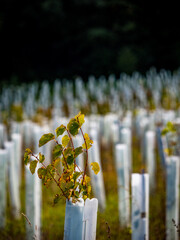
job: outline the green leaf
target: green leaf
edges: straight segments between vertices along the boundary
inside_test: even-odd
[[[164,128],[161,132],[162,137],[163,136],[166,135],[169,131],[169,129],[168,128]]]
[[[84,151],[83,150],[82,146],[81,145],[80,147],[78,147],[74,149],[75,153],[75,158]]]
[[[74,194],[75,198],[79,198],[80,193],[77,191],[75,191]]]
[[[73,176],[74,181],[78,180],[77,179],[81,174],[81,172],[75,172],[74,171]]]
[[[98,175],[98,173],[100,170],[99,164],[96,162],[92,162],[91,165],[92,169],[96,175],[97,173]]]
[[[72,135],[74,136],[78,134],[79,129],[80,125],[79,124],[76,120],[75,118],[72,118],[69,123],[68,122],[67,128]]]
[[[63,135],[62,142],[63,147],[66,147],[70,140],[70,139],[66,134],[64,137]]]
[[[26,148],[25,152],[28,154],[31,154],[32,153],[31,149],[27,148]]]
[[[166,125],[166,127],[162,130],[161,135],[165,135],[170,132],[174,133],[175,131],[176,133],[176,129],[173,123],[172,122],[168,122]]]
[[[30,158],[30,157],[26,152],[24,155],[24,162],[26,166],[29,162]]]
[[[50,178],[54,177],[55,173],[55,169],[53,165],[54,164],[49,164],[46,169],[47,169],[48,175],[49,173],[49,178]]]
[[[26,166],[28,164],[30,159],[30,155],[32,152],[28,147],[25,151],[24,156],[24,162]]]
[[[38,169],[38,175],[40,179],[42,179],[44,186],[45,184],[47,188],[48,186],[48,185],[52,180],[55,174],[55,170],[53,165],[51,164],[49,164],[46,169],[44,168],[43,167]]]
[[[55,172],[54,166],[51,164],[49,164],[46,169],[47,169],[48,173],[49,171],[53,176]]]
[[[65,149],[63,153],[63,154],[65,158],[69,156],[70,155],[74,155],[74,152],[72,147],[69,147]]]
[[[176,129],[173,123],[172,122],[168,122],[167,125],[167,129],[168,127],[169,131],[174,132],[176,131]]]
[[[69,155],[66,160],[67,160],[67,162],[70,166],[74,161],[74,156],[73,155]]]
[[[54,159],[52,163],[55,168],[58,167],[58,166],[60,162],[60,158],[55,158],[57,159]]]
[[[64,125],[59,126],[55,131],[58,138],[59,135],[61,135],[65,132],[66,128]]]
[[[50,141],[54,139],[56,137],[51,133],[46,134],[42,135],[42,136],[39,141],[39,147],[43,146],[45,144]]]
[[[37,172],[40,179],[44,179],[47,173],[47,171],[44,167],[40,167],[42,168],[39,168]]]
[[[169,123],[168,121],[166,126],[168,127],[166,128],[172,129],[173,127],[173,123],[169,121]]]
[[[59,158],[62,153],[63,149],[63,148],[61,144],[59,144],[55,146],[52,153],[53,154],[53,158],[54,160],[58,158],[58,156]]]
[[[35,171],[37,164],[38,161],[36,160],[34,160],[30,162],[30,167],[29,167],[32,174],[36,173],[35,172]]]
[[[39,162],[42,163],[44,162],[45,158],[45,156],[43,154],[39,153]]]

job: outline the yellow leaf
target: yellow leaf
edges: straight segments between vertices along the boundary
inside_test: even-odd
[[[86,132],[84,135],[85,140],[89,140],[90,139],[88,134]]]
[[[86,149],[86,145],[87,145],[87,149],[91,148],[92,144],[93,144],[93,140],[90,139],[88,134],[86,133],[85,132],[84,136],[86,144],[85,143],[82,145],[83,149]]]
[[[85,175],[85,182],[88,183],[92,180],[91,179],[89,176]]]
[[[97,175],[100,170],[100,167],[98,163],[97,162],[93,162],[92,164],[91,162],[92,169],[96,175]]]
[[[80,125],[82,126],[85,121],[84,118],[84,114],[81,114],[78,118]]]
[[[164,152],[168,155],[169,155],[169,149],[167,147],[165,150],[164,148]]]
[[[91,186],[89,184],[87,188],[88,196],[91,192]]]
[[[66,147],[70,140],[70,138],[66,135],[64,135],[62,139],[62,143],[63,147]]]
[[[87,199],[87,195],[85,195],[83,197],[85,201]]]

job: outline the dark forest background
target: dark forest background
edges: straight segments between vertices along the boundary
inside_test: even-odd
[[[122,71],[130,74],[134,71],[145,73],[150,67],[154,66],[159,70],[163,68],[173,71],[180,67],[180,32],[179,7],[171,1],[158,2],[148,1],[117,0],[20,0],[0,0],[0,55],[1,59],[0,76],[0,81],[22,81],[43,80],[45,79],[52,80],[58,77],[72,79],[78,75],[82,76],[86,80],[91,73],[97,77],[103,74],[107,76],[112,73],[118,76]]]

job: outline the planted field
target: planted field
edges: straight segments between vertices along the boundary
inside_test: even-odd
[[[59,199],[57,203],[54,199],[56,194],[62,195],[55,181],[50,182],[39,179],[37,173],[32,174],[31,162],[35,159],[30,159],[30,169],[24,164],[24,152],[29,147],[36,156],[40,152],[46,157],[41,168],[46,168],[49,164],[54,166],[54,147],[57,142],[48,140],[47,144],[38,144],[42,135],[51,133],[57,137],[58,145],[62,140],[63,154],[71,144],[71,136],[74,143],[74,149],[82,145],[82,155],[78,155],[74,164],[64,156],[58,156],[58,163],[56,167],[59,172],[65,174],[64,165],[67,171],[73,166],[84,169],[87,163],[86,175],[91,178],[92,192],[86,195],[84,189],[78,198],[98,198],[97,224],[95,227],[96,239],[119,239],[124,240],[128,239],[139,240],[143,239],[162,240],[166,239],[170,240],[179,239],[179,172],[180,168],[179,161],[179,133],[180,113],[179,108],[180,76],[179,72],[172,74],[164,70],[159,73],[152,69],[145,76],[135,73],[131,76],[123,74],[119,79],[112,75],[107,79],[103,77],[97,79],[91,76],[85,84],[82,79],[78,78],[73,81],[57,80],[52,83],[46,81],[41,84],[34,83],[17,86],[3,86],[0,95],[0,227],[0,239],[63,239],[67,204],[65,198]],[[69,141],[64,144],[65,127],[61,134],[56,135],[60,125],[66,126],[71,119],[78,121],[76,117],[80,111],[85,121],[82,126],[83,135],[81,132],[81,124],[77,126],[77,133],[69,126],[66,130],[70,131]],[[83,137],[86,132],[93,141],[92,147],[87,148],[88,138],[83,143]],[[71,198],[76,195],[79,189],[71,186]],[[92,171],[95,161],[100,168],[100,172]],[[58,180],[60,186],[66,193],[66,189],[58,176],[54,175]],[[87,234],[85,229],[82,234]]]

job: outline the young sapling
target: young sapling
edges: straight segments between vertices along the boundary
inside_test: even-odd
[[[53,160],[51,164],[47,165],[44,164],[45,156],[41,152],[37,155],[33,153],[31,149],[27,148],[24,155],[24,163],[29,165],[30,170],[32,174],[34,174],[37,166],[42,165],[38,168],[37,173],[40,179],[42,179],[44,185],[48,187],[50,182],[54,181],[59,189],[59,192],[55,196],[54,203],[57,203],[61,197],[65,198],[72,201],[73,203],[77,202],[79,198],[83,198],[85,200],[90,197],[91,189],[90,178],[87,174],[88,158],[88,150],[92,147],[93,141],[89,137],[87,133],[83,133],[82,126],[85,122],[84,118],[84,114],[80,113],[70,120],[67,126],[61,124],[55,131],[55,135],[52,133],[44,134],[39,140],[39,148],[46,144],[50,141],[54,141],[55,145],[52,152]],[[85,151],[85,157],[84,170],[80,169],[76,163],[76,159],[79,154],[83,154]],[[73,138],[80,133],[82,136],[84,141],[83,145],[76,148],[74,147]],[[96,162],[92,162],[91,167],[96,175],[100,170],[99,164]],[[61,160],[63,168],[62,170],[62,174],[59,174],[58,167]],[[63,135],[61,143],[56,139],[61,135]],[[35,158],[35,160],[31,160],[31,156]],[[65,135],[62,134],[66,133]]]

